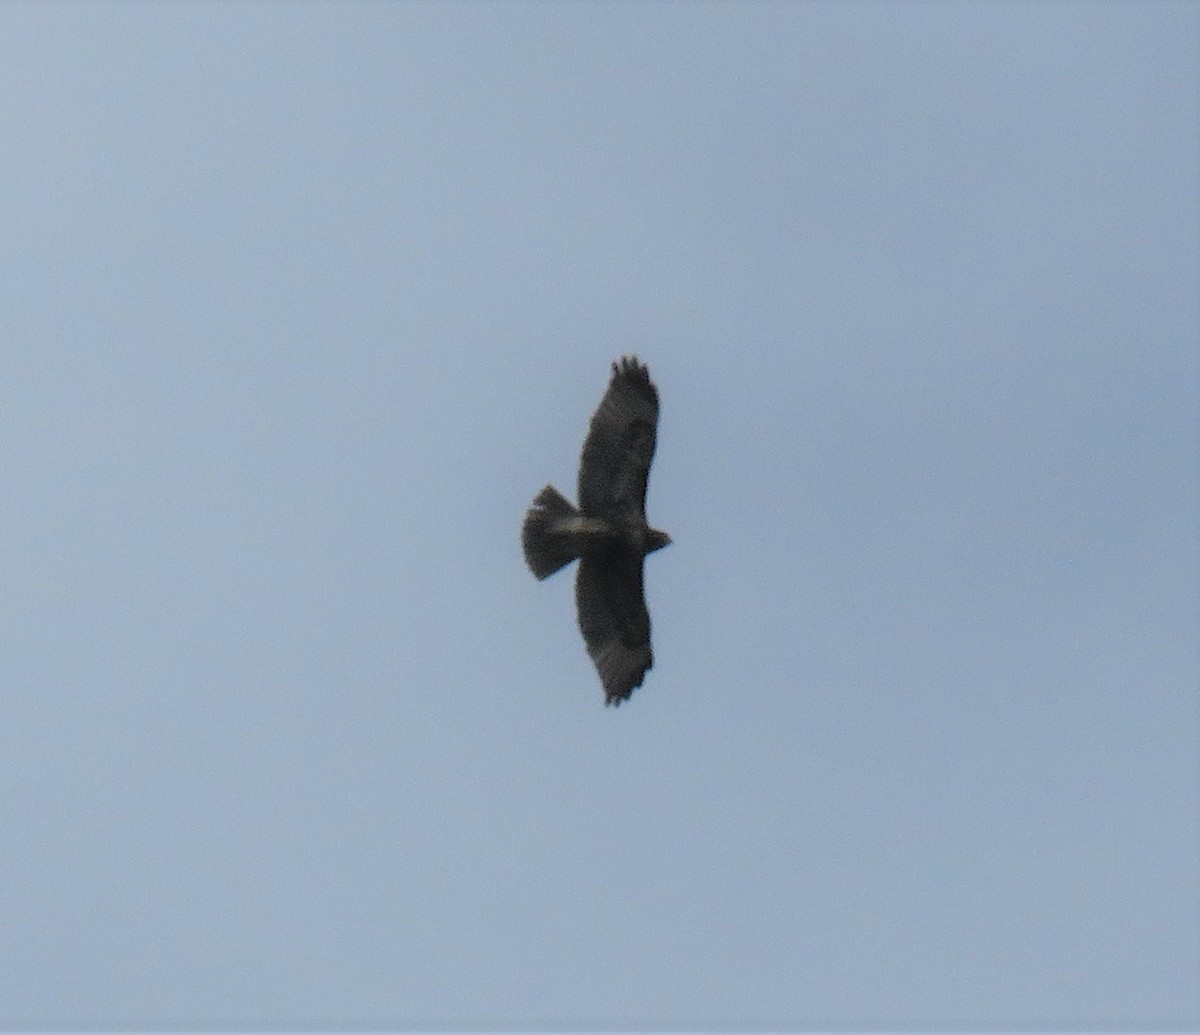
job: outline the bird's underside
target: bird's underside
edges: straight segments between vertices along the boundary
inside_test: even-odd
[[[578,509],[550,485],[536,496],[526,515],[522,531],[523,549],[528,565],[538,579],[544,579],[577,558],[576,599],[579,626],[605,690],[606,703],[618,705],[629,697],[653,665],[649,617],[644,598],[643,565],[645,555],[670,543],[669,536],[648,526],[644,509],[646,487],[656,439],[658,396],[645,368],[632,356],[615,363],[607,392],[593,416],[580,460]]]

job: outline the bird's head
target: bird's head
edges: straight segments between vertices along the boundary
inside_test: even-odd
[[[662,531],[653,529],[649,529],[647,533],[646,542],[646,552],[649,553],[671,544],[671,537],[666,533]]]

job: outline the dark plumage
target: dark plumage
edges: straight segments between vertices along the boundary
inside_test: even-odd
[[[524,519],[522,540],[526,562],[540,580],[580,557],[575,588],[579,623],[589,653],[599,673],[608,704],[620,705],[640,685],[653,662],[649,617],[643,593],[643,558],[672,541],[666,533],[650,528],[645,517],[645,499],[649,469],[654,455],[659,404],[657,392],[646,369],[632,356],[613,364],[611,382],[593,417],[582,453],[578,482],[578,509],[549,484],[536,496]]]

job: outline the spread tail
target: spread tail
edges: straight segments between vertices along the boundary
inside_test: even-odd
[[[552,486],[547,485],[535,498],[527,512],[522,531],[522,541],[526,562],[539,580],[544,579],[580,556],[580,537],[568,527],[564,528],[562,520],[580,516],[578,510]]]

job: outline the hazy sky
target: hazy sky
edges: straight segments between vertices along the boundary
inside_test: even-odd
[[[1200,1024],[1197,354],[1200,10],[1190,4],[128,3],[0,5],[0,344],[0,573],[0,1026],[1039,1027]],[[664,403],[648,514],[675,542],[646,562],[657,664],[628,705],[609,710],[575,625],[571,572],[538,585],[523,565],[517,534],[525,505],[548,480],[572,494],[581,439],[615,357],[631,351],[648,362]]]

